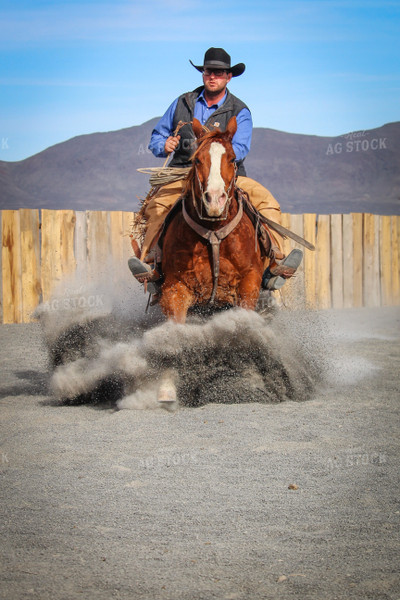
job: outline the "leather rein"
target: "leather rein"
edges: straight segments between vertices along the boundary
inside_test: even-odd
[[[212,249],[212,263],[213,287],[210,299],[209,300],[208,304],[214,304],[218,283],[220,267],[220,243],[225,238],[234,230],[241,220],[243,215],[243,204],[241,196],[238,194],[238,212],[232,220],[221,228],[217,230],[211,230],[204,227],[192,219],[186,210],[185,203],[185,198],[182,198],[182,214],[187,225],[210,244]],[[197,207],[193,187],[192,192],[193,202],[197,211]],[[229,187],[229,191],[232,187],[232,183]]]

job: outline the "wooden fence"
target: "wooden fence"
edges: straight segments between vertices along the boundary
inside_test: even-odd
[[[98,276],[100,266],[111,261],[124,266],[127,278],[131,277],[126,266],[127,259],[132,255],[129,235],[134,212],[123,212],[21,209],[2,211],[2,254],[1,258],[2,286],[1,309],[3,323],[31,322],[33,311],[39,303],[49,301],[57,284],[77,271],[88,282]],[[400,305],[399,247],[400,233],[400,217],[355,213],[351,214],[318,215],[314,214],[294,215],[282,214],[282,224],[315,244],[316,252],[305,251],[304,261],[295,278],[283,288],[283,302],[294,305],[300,298],[306,306],[316,309],[370,306]],[[289,240],[285,240],[285,252],[297,246]]]

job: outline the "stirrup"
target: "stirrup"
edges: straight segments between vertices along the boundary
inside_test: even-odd
[[[269,266],[264,272],[262,279],[262,288],[270,290],[279,290],[285,283],[288,277],[284,277],[285,269],[293,271],[290,275],[290,277],[293,275],[301,263],[303,256],[303,252],[298,249],[293,249],[285,259],[275,268],[271,271]]]

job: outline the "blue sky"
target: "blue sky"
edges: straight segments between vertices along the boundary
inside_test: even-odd
[[[272,128],[288,132],[332,136],[375,127],[399,120],[400,92],[400,1],[344,0],[214,0],[105,0],[0,0],[0,160],[20,160],[75,135],[113,130],[140,124],[163,113],[176,96],[201,84],[201,76],[189,63],[201,64],[206,48],[221,45],[231,54],[233,63],[244,62],[247,68],[242,76],[231,81],[230,89],[250,106],[255,126]]]

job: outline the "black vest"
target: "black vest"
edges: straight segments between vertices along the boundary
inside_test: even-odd
[[[225,102],[211,114],[205,125],[211,129],[214,125],[224,131],[231,116],[237,116],[242,109],[247,107],[243,102],[232,94],[227,89],[227,96]],[[182,137],[171,161],[168,166],[177,167],[185,167],[191,165],[190,158],[196,148],[196,139],[191,124],[187,124],[180,129],[178,134]],[[201,86],[193,91],[181,95],[178,99],[173,121],[173,132],[180,121],[187,122],[193,121],[194,108],[197,98],[204,88]],[[237,175],[246,176],[243,160],[237,161]]]

